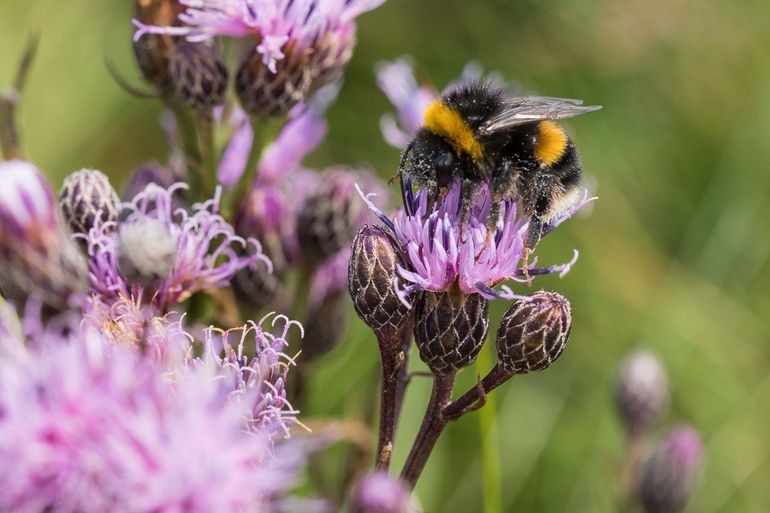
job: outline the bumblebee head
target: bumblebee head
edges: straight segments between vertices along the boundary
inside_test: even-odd
[[[401,170],[407,170],[410,175],[417,179],[418,184],[436,186],[440,188],[446,188],[450,186],[455,178],[466,176],[466,172],[472,165],[465,153],[458,153],[453,144],[445,138],[432,132],[426,128],[422,128],[405,151],[401,163]]]

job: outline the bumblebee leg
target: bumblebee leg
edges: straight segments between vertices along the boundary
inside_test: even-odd
[[[464,229],[467,222],[469,220],[474,203],[477,187],[476,183],[470,179],[464,178],[462,181],[461,186],[460,219],[460,240],[464,242]]]
[[[527,286],[531,286],[532,282],[529,272],[529,261],[530,257],[541,237],[542,229],[542,222],[538,216],[532,216],[529,223],[527,238],[522,256],[522,264],[521,269],[523,277],[527,280]]]
[[[492,238],[496,233],[500,215],[500,202],[493,199],[491,204],[489,213],[486,222],[486,231],[485,242],[476,255],[476,259],[486,250]]]

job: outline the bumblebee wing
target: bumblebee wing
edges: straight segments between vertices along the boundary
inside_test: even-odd
[[[526,123],[542,120],[555,120],[573,117],[601,109],[601,106],[584,106],[582,100],[537,96],[517,97],[504,100],[502,110],[481,126],[481,132],[488,135],[512,127]]]

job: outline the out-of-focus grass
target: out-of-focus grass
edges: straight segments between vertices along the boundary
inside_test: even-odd
[[[561,291],[573,301],[574,327],[570,345],[559,362],[545,373],[518,379],[496,392],[503,511],[576,512],[613,511],[614,476],[623,443],[610,406],[614,368],[627,349],[640,345],[650,346],[664,357],[675,393],[669,420],[695,424],[707,441],[707,464],[703,485],[689,512],[765,512],[770,500],[770,441],[766,433],[770,420],[770,264],[770,168],[770,31],[765,30],[770,8],[766,1],[665,0],[522,1],[392,0],[360,20],[360,43],[340,98],[330,112],[331,136],[311,160],[318,165],[371,163],[386,177],[394,172],[399,154],[380,141],[378,119],[389,107],[375,85],[371,67],[378,61],[412,53],[424,74],[440,85],[455,77],[471,58],[535,93],[583,98],[606,109],[569,123],[599,197],[589,218],[575,218],[541,245],[540,262],[562,262],[576,246],[582,258],[569,277],[540,279],[537,286]],[[42,33],[41,49],[21,109],[27,153],[58,183],[66,173],[83,166],[99,167],[118,181],[143,160],[164,157],[164,139],[157,122],[160,105],[128,97],[109,78],[103,61],[109,57],[129,76],[137,76],[130,48],[130,2],[28,0],[4,0],[0,5],[0,81],[7,82],[29,29]],[[438,445],[417,491],[426,511],[447,513],[481,511],[479,419],[470,415],[450,427]],[[368,399],[363,392],[378,370],[373,337],[353,318],[345,344],[324,360],[313,383],[311,414],[356,416]],[[429,391],[429,381],[416,377],[407,399],[395,460],[398,467],[417,428]],[[469,387],[475,378],[469,371],[460,382]]]

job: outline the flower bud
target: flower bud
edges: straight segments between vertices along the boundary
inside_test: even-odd
[[[307,316],[303,325],[308,335],[302,340],[302,358],[308,361],[314,360],[332,351],[340,342],[346,327],[349,307],[346,296],[340,291],[324,296],[318,303],[309,304]]]
[[[402,482],[384,472],[376,472],[363,477],[353,490],[350,502],[350,513],[411,513],[415,511],[410,499],[410,493]]]
[[[683,426],[674,429],[658,444],[644,468],[640,478],[639,489],[639,497],[646,513],[677,513],[683,510],[692,496],[696,485],[701,462],[703,449],[701,440],[697,432],[689,427]]]
[[[378,226],[365,226],[354,239],[348,271],[348,287],[355,310],[361,319],[381,338],[389,338],[403,329],[409,319],[410,310],[400,301],[392,281],[397,275],[397,267],[405,264],[393,240],[386,230]]]
[[[352,54],[354,38],[344,37],[336,37],[332,34],[323,34],[316,42],[313,48],[297,55],[289,55],[276,63],[274,72],[265,65],[263,55],[255,51],[249,52],[239,66],[236,78],[236,92],[245,111],[252,115],[265,118],[287,114],[292,107],[305,100],[323,86],[337,79],[342,73]]]
[[[273,238],[277,239],[278,244],[274,249],[283,251],[283,239],[284,232],[293,227],[285,194],[278,188],[269,184],[255,183],[246,194],[237,211],[234,225],[237,233],[242,236],[255,238],[265,245],[266,241]],[[283,255],[271,255],[271,258],[284,260]]]
[[[21,303],[32,298],[53,309],[62,310],[67,308],[70,296],[88,289],[88,271],[86,263],[63,220],[50,187],[40,171],[31,164],[23,161],[0,162],[0,177],[3,185],[0,189],[0,284],[6,298]]]
[[[176,45],[175,41],[181,39],[167,34],[149,34],[144,37],[134,40],[133,45],[138,65],[145,79],[155,85],[162,94],[167,95],[173,93],[174,87],[170,69],[171,57]],[[137,20],[147,24],[176,26],[180,24],[178,17],[184,10],[184,6],[180,4],[179,0],[134,0],[134,14]]]
[[[215,44],[211,42],[193,43],[181,38],[177,43],[171,61],[171,79],[177,94],[186,104],[199,111],[207,111],[214,107],[223,103],[226,91],[228,78],[227,68],[218,54]]]
[[[625,428],[630,433],[635,435],[646,431],[659,419],[666,407],[668,399],[668,382],[665,370],[662,363],[654,353],[642,350],[634,352],[625,359],[619,369],[616,387],[616,403]]]
[[[106,176],[98,170],[83,169],[68,176],[65,180],[59,196],[59,203],[65,219],[74,232],[86,234],[97,223],[114,222],[118,220],[121,204],[120,199]]]
[[[120,225],[118,235],[118,266],[121,273],[127,281],[138,284],[144,287],[168,277],[173,268],[177,253],[177,244],[173,235],[163,222],[149,217]]]
[[[305,202],[298,216],[297,228],[302,257],[312,261],[320,262],[331,256],[350,243],[355,234],[361,208],[355,189],[355,176],[345,171],[336,171],[327,175],[317,190],[305,198]]]
[[[232,281],[233,290],[238,300],[256,310],[260,310],[270,305],[274,305],[282,289],[285,269],[276,268],[275,262],[270,255],[273,253],[264,246],[265,255],[273,261],[273,270],[264,260],[259,260],[252,266],[245,267],[236,273]]]
[[[571,327],[571,314],[569,302],[558,293],[540,291],[527,298],[515,302],[504,315],[499,325],[496,342],[499,363],[505,371],[514,374],[523,374],[545,369],[559,357],[567,342]]]
[[[130,201],[138,194],[143,191],[150,183],[155,184],[165,189],[171,187],[176,181],[172,172],[167,168],[153,162],[142,165],[134,170],[129,177],[127,182],[124,187],[122,196],[124,200]]]
[[[474,362],[484,343],[489,326],[488,301],[479,294],[466,294],[460,291],[458,287],[452,286],[449,291],[441,292],[424,291],[416,306],[415,338],[421,357],[434,373],[438,373],[462,369]]]

